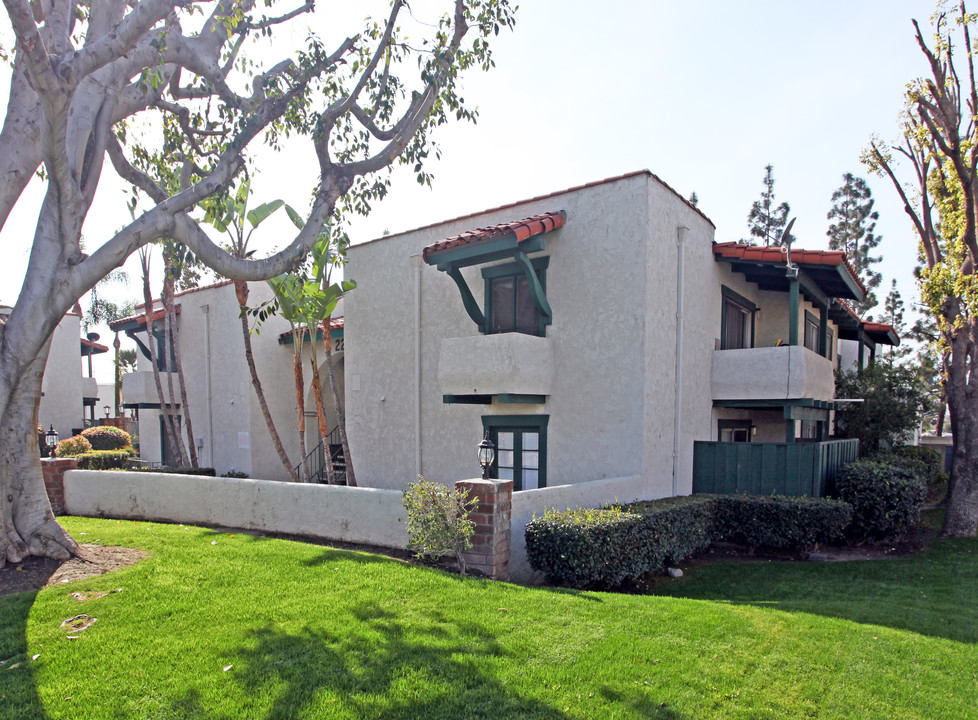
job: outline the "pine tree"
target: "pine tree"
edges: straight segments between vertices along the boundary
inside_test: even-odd
[[[879,286],[882,278],[880,273],[873,270],[872,266],[882,260],[881,256],[871,256],[870,252],[879,245],[882,237],[874,234],[878,213],[873,210],[874,201],[869,188],[864,180],[847,173],[843,175],[844,184],[831,195],[833,206],[826,216],[831,222],[828,232],[830,249],[844,252],[860,280],[867,289],[865,301],[856,304],[855,310],[863,317],[879,303],[873,290]]]
[[[762,244],[766,246],[778,245],[781,241],[790,211],[790,204],[782,202],[779,206],[775,204],[773,165],[769,164],[765,166],[764,187],[760,200],[754,202],[748,217],[748,226],[751,237],[742,241],[751,245]],[[788,241],[793,242],[795,238],[789,234]]]
[[[904,318],[904,304],[895,279],[891,280],[891,288],[884,301],[884,321],[892,326],[898,337],[904,338],[907,333]],[[886,351],[886,359],[889,364],[899,364],[913,351],[905,342],[901,346],[890,346]]]

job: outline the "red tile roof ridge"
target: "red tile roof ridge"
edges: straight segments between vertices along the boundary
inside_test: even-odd
[[[474,244],[510,235],[514,235],[518,243],[533,237],[558,229],[566,223],[566,214],[563,210],[536,215],[526,218],[467,231],[428,246],[424,249],[422,254],[425,261],[433,254],[460,247]]]
[[[105,353],[109,351],[108,346],[92,341],[91,341],[86,338],[80,338],[81,345],[90,347],[98,354]]]
[[[109,328],[114,330],[116,326],[134,321],[145,321],[146,312],[141,311],[131,315],[108,322]],[[154,311],[152,318],[154,322],[164,318],[165,313],[165,309],[161,308]],[[176,314],[181,314],[181,306],[177,305],[174,309]],[[136,307],[143,308],[145,304]]]
[[[653,178],[659,183],[702,217],[716,230],[716,226],[711,219],[658,176],[647,169],[642,169],[574,186],[564,189],[508,203],[502,205],[441,220],[417,227],[353,244],[357,247],[383,241],[388,239],[421,231],[479,216],[504,210],[525,204],[555,198],[561,195],[643,175]]]

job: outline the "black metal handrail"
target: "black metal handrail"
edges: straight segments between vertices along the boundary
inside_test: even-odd
[[[304,462],[295,467],[296,476],[303,479],[303,465],[308,462],[310,470],[309,482],[318,483],[328,483],[326,468],[326,446],[329,446],[329,454],[333,469],[336,484],[346,484],[346,464],[340,439],[338,427],[334,427],[327,436],[325,443],[321,442],[305,456]]]

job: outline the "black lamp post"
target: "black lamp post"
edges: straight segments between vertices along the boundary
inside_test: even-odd
[[[489,480],[489,469],[495,457],[495,448],[493,443],[488,439],[488,431],[478,447],[479,462],[483,469],[482,479]]]
[[[58,442],[59,435],[53,428],[53,423],[49,430],[45,435],[45,445],[50,448],[50,457],[55,458],[55,449]]]

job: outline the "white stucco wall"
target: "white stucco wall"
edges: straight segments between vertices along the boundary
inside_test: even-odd
[[[400,492],[372,489],[258,480],[150,473],[72,470],[65,473],[65,505],[67,513],[75,515],[161,521],[250,529],[399,548],[406,547],[405,513]]]
[[[39,411],[38,421],[46,430],[53,425],[61,440],[70,437],[74,430],[80,430],[83,426],[82,371],[80,348],[80,315],[68,312],[59,323],[52,336],[50,349],[42,383],[42,395]]]

